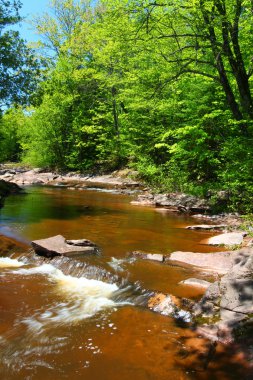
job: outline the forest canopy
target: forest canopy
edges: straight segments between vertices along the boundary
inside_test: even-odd
[[[138,171],[139,175],[154,186],[167,191],[183,191],[201,195],[214,194],[223,189],[228,195],[230,208],[250,211],[253,192],[252,176],[253,122],[252,84],[253,66],[253,6],[251,0],[158,0],[100,0],[95,3],[83,0],[51,0],[51,11],[33,19],[33,26],[42,38],[38,44],[37,57],[42,54],[44,63],[41,69],[41,78],[34,89],[34,57],[20,38],[14,38],[16,32],[8,31],[3,34],[3,28],[18,21],[19,2],[0,1],[1,99],[8,107],[1,120],[0,131],[2,137],[0,157],[1,161],[17,159],[34,166],[53,167],[59,170],[108,171],[127,165]],[[14,85],[10,77],[15,74],[18,78]]]

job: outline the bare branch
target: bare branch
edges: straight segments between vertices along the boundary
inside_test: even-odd
[[[218,82],[220,82],[219,77],[217,76],[212,75],[208,73],[203,72],[199,70],[188,69],[187,72],[190,73],[196,74],[210,78]]]
[[[170,34],[164,35],[166,34],[159,36],[155,37],[156,39],[171,38],[183,38],[188,37],[199,38],[203,38],[203,39],[207,37],[205,35],[197,34],[186,33],[182,34],[172,33],[174,34]]]

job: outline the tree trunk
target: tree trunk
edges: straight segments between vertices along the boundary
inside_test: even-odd
[[[119,128],[119,124],[118,115],[116,99],[115,100],[116,90],[114,86],[113,86],[111,91],[112,91],[113,102],[112,103],[113,112],[114,124],[115,132],[118,139],[119,139],[120,135]]]
[[[223,61],[222,56],[222,51],[219,47],[217,40],[215,31],[212,20],[212,14],[209,18],[209,12],[204,8],[203,0],[199,2],[204,22],[207,26],[208,34],[208,38],[211,44],[211,48],[213,53],[214,60],[216,61],[216,65],[219,75],[219,79],[225,93],[228,104],[233,115],[236,120],[239,121],[243,120],[243,116],[241,111],[239,105],[236,100],[236,97],[229,82],[229,81]],[[223,36],[224,44],[223,48],[225,52],[230,50],[230,47],[226,40],[226,31],[223,30]],[[221,13],[224,11],[218,9]]]
[[[253,106],[249,83],[249,82],[240,48],[239,39],[239,21],[242,10],[242,0],[237,0],[235,4],[235,12],[233,22],[229,21],[227,14],[226,5],[224,0],[222,1],[215,1],[215,6],[221,18],[222,22],[222,37],[223,41],[222,52],[227,56],[229,64],[236,81],[239,95],[242,115],[244,119],[253,119]]]
[[[217,64],[217,70],[218,68],[220,82],[222,86],[226,96],[227,101],[231,111],[234,117],[237,121],[241,121],[243,118],[243,116],[241,112],[238,104],[236,100],[228,79],[226,73],[223,62],[221,58],[219,58]]]

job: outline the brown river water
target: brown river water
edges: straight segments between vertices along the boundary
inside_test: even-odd
[[[141,289],[161,291],[180,297],[199,299],[201,291],[178,283],[189,277],[203,278],[203,274],[191,269],[145,261],[134,261],[126,257],[127,253],[136,250],[166,254],[176,250],[210,252],[211,248],[201,243],[211,234],[186,230],[185,225],[197,223],[195,219],[145,207],[130,205],[131,197],[94,190],[68,190],[63,188],[31,187],[26,189],[26,194],[9,197],[0,213],[0,234],[5,235],[0,240],[0,380],[58,380],[63,379],[80,380],[118,380],[133,379],[137,380],[238,379],[244,379],[243,358],[233,350],[218,345],[215,353],[211,354],[210,342],[200,337],[189,328],[189,324],[153,312],[142,306],[139,295]],[[44,262],[28,252],[30,241],[60,234],[69,239],[88,238],[101,247],[103,255],[73,262],[57,260]],[[109,271],[116,276],[104,281],[103,270]],[[85,262],[92,266],[88,273]]]

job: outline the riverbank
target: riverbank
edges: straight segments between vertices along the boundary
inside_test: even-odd
[[[214,209],[212,203],[209,198],[202,198],[187,194],[181,193],[158,193],[154,191],[139,180],[137,180],[137,173],[127,169],[116,171],[109,174],[98,175],[90,174],[83,174],[76,172],[62,173],[46,170],[39,168],[32,169],[20,166],[15,166],[11,164],[2,164],[0,167],[0,180],[14,183],[20,186],[41,185],[57,186],[79,190],[95,187],[107,188],[119,193],[134,195],[136,196],[131,203],[137,206],[147,206],[154,207],[170,212],[186,213],[191,215],[197,219],[202,219],[211,223],[228,224],[231,226],[238,226],[243,223],[241,217],[235,213],[228,213],[214,214]],[[218,202],[225,201],[226,195],[223,191],[218,194]]]
[[[192,195],[181,193],[157,193],[140,181],[136,179],[136,172],[126,169],[113,172],[109,174],[100,175],[88,174],[81,174],[77,172],[61,173],[51,171],[47,171],[40,168],[33,169],[5,164],[0,165],[0,181],[14,184],[9,186],[16,187],[16,192],[19,186],[24,188],[31,185],[61,187],[73,190],[81,191],[87,189],[100,189],[106,191],[110,191],[116,194],[125,194],[133,196],[131,203],[137,207],[151,207],[162,213],[176,213],[189,215],[196,219],[196,226],[190,226],[188,227],[205,231],[209,230],[225,232],[237,231],[243,229],[244,231],[251,228],[251,222],[247,224],[242,216],[236,213],[223,213],[215,214],[210,199],[197,197]],[[221,203],[226,195],[221,192],[219,196]],[[248,236],[244,239],[248,244]]]

